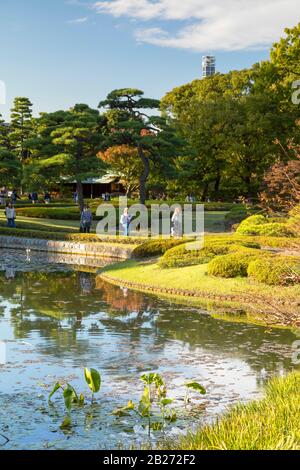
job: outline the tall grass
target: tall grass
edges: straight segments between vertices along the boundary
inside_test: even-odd
[[[283,378],[276,378],[271,380],[266,387],[265,397],[260,401],[255,401],[245,405],[241,404],[236,405],[213,425],[201,428],[195,433],[190,433],[176,442],[169,443],[167,447],[186,450],[300,450],[300,372],[294,372]]]

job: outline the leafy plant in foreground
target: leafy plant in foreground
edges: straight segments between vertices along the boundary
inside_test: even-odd
[[[206,390],[202,385],[197,382],[193,381],[189,382],[188,381],[185,385],[186,389],[185,401],[185,405],[186,405],[191,401],[189,395],[189,391],[192,390],[196,391],[197,392],[202,395],[204,395],[206,394]]]
[[[101,376],[99,372],[97,371],[98,370],[85,368],[84,371],[85,379],[89,387],[92,392],[92,404],[94,400],[94,394],[99,392],[100,391],[101,383]]]

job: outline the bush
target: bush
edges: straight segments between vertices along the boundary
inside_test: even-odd
[[[218,256],[211,260],[208,266],[207,274],[213,276],[227,278],[231,278],[240,276],[243,277],[247,277],[247,270],[250,263],[254,257],[262,255],[261,253],[254,249],[246,249],[240,250],[236,252],[221,256]]]
[[[164,254],[164,253],[171,248],[176,247],[185,243],[186,241],[182,239],[160,239],[158,240],[153,240],[147,241],[143,243],[134,249],[132,256],[137,259],[147,258],[156,256],[160,256]]]
[[[56,232],[71,233],[76,234],[76,228],[69,227],[63,227],[47,225],[43,225],[43,223],[33,223],[30,221],[22,221],[16,220],[17,228],[17,229],[21,229],[29,231],[36,231],[34,230],[45,232]],[[0,219],[0,228],[7,228],[7,223],[6,219]]]
[[[229,229],[234,229],[236,225],[240,224],[243,220],[250,216],[259,210],[260,209],[256,206],[247,206],[244,204],[235,204],[227,214],[226,213],[225,220],[225,226]]]
[[[290,217],[288,220],[288,228],[296,235],[294,236],[299,236],[300,234],[300,204],[296,205],[290,213],[289,212]]]
[[[255,215],[249,217],[242,222],[237,229],[236,233],[243,235],[256,235],[285,237],[289,237],[293,236],[293,232],[285,222],[286,221],[278,222],[270,222],[265,216],[261,215]]]
[[[62,207],[40,206],[36,206],[32,207],[18,208],[16,210],[17,216],[29,217],[34,218],[58,219],[65,220],[80,220],[80,213],[79,208],[74,206],[72,207]]]
[[[164,256],[159,261],[159,266],[163,268],[181,267],[207,263],[217,256],[227,254],[230,252],[239,250],[242,246],[246,248],[260,248],[260,244],[250,241],[241,241],[236,238],[223,237],[223,238],[216,237],[215,239],[206,241],[204,247],[200,250],[194,250],[188,249],[188,245],[185,244],[178,247],[172,248],[166,252]]]
[[[99,237],[95,234],[74,233],[60,232],[48,232],[41,230],[28,230],[16,228],[15,229],[4,227],[0,227],[0,235],[8,236],[6,235],[12,236],[37,239],[41,239],[63,241],[68,241],[90,243],[106,243],[133,244],[137,245],[143,243],[145,239],[141,238],[133,237],[126,237],[120,236],[118,237],[106,235]]]
[[[247,270],[248,276],[253,278],[258,281],[268,285],[286,285],[298,283],[300,282],[300,261],[293,258],[285,257],[277,257],[265,260],[257,259],[250,262]]]

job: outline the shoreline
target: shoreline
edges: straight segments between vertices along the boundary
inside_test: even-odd
[[[271,327],[277,327],[300,328],[300,317],[294,318],[289,315],[289,308],[294,308],[300,304],[300,291],[299,298],[293,300],[290,295],[286,298],[270,294],[273,290],[269,289],[269,294],[259,291],[260,286],[256,285],[257,292],[246,292],[242,285],[239,291],[227,293],[222,292],[221,285],[224,290],[224,279],[215,279],[215,291],[175,287],[175,286],[163,284],[158,285],[157,280],[155,285],[153,276],[153,283],[148,283],[148,280],[138,281],[134,278],[134,274],[140,270],[142,272],[144,266],[151,266],[154,272],[156,267],[156,263],[138,263],[133,260],[111,264],[98,271],[98,276],[104,281],[116,285],[129,288],[137,291],[160,296],[177,303],[193,305],[207,309],[210,314],[221,318],[229,315],[231,322],[235,320],[261,324]],[[166,274],[170,270],[165,270]],[[166,279],[166,284],[170,279]],[[179,271],[177,276],[180,277]],[[187,270],[189,268],[181,268]],[[278,311],[282,308],[282,312]]]

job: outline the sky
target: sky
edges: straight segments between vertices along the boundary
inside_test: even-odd
[[[201,77],[201,55],[216,54],[217,70],[221,72],[249,67],[254,63],[268,58],[270,46],[282,36],[284,27],[294,27],[300,20],[300,0],[107,0],[103,1],[81,0],[0,0],[0,113],[8,120],[14,97],[27,95],[33,103],[34,114],[68,108],[77,103],[86,103],[96,108],[111,90],[118,88],[132,87],[144,90],[147,97],[161,98],[168,90]],[[6,89],[6,104],[3,104],[4,84]]]

